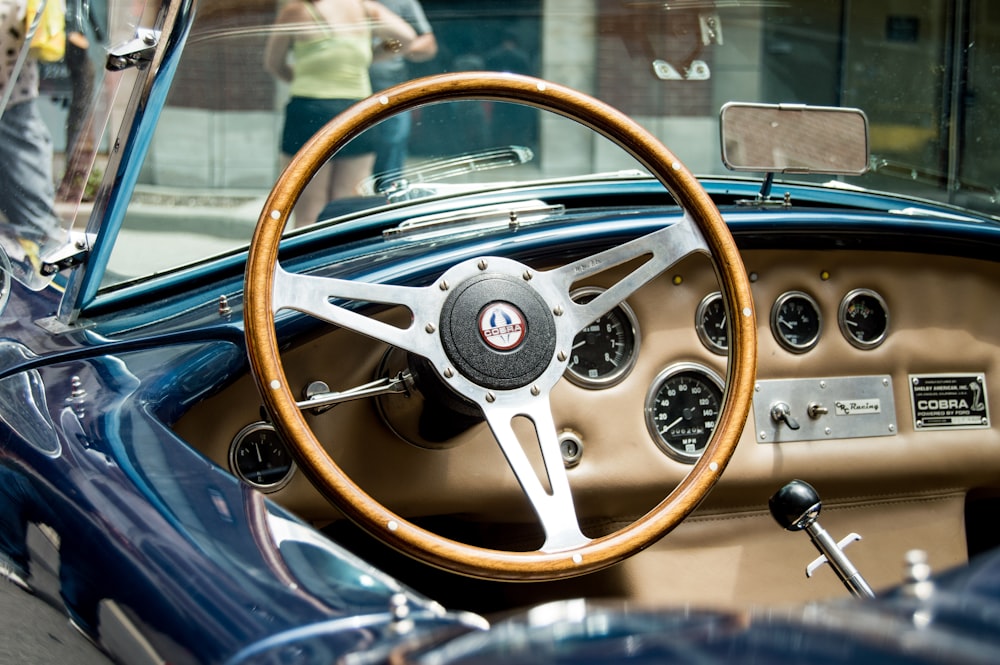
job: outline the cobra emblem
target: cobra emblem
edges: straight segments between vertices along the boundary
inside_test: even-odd
[[[524,340],[527,330],[527,326],[523,315],[520,310],[508,303],[502,302],[489,304],[481,313],[478,322],[481,338],[491,347],[498,350],[511,350],[519,346]]]

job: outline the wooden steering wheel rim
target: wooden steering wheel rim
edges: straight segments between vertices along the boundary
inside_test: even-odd
[[[530,77],[496,73],[461,72],[434,76],[407,82],[361,101],[327,124],[295,156],[277,180],[265,204],[251,242],[245,276],[245,337],[252,374],[276,428],[294,450],[295,457],[312,482],[346,515],[386,544],[425,563],[464,575],[493,580],[532,581],[562,579],[603,569],[643,550],[674,528],[695,509],[721,476],[739,441],[751,404],[756,365],[756,325],[748,278],[734,241],[714,203],[695,178],[666,147],[634,121],[608,105],[572,89]],[[397,113],[436,102],[473,99],[516,102],[551,111],[582,123],[622,147],[658,178],[696,222],[713,256],[725,299],[732,313],[726,398],[711,441],[688,474],[663,501],[628,527],[565,552],[510,552],[477,547],[454,541],[423,529],[388,510],[357,486],[328,455],[306,422],[289,387],[280,360],[273,308],[274,281],[282,232],[303,189],[313,175],[340,147],[378,122]]]

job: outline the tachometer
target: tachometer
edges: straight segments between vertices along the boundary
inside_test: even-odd
[[[656,377],[647,396],[645,407],[645,417],[648,431],[662,451],[678,461],[693,464],[701,455],[708,443],[715,428],[722,404],[723,382],[720,376],[710,369],[701,365],[690,363],[682,363],[666,368]]]
[[[881,344],[886,338],[889,320],[888,309],[884,300],[876,291],[860,288],[851,291],[845,296],[840,305],[838,315],[839,326],[846,339],[854,346],[861,349],[871,349]]]
[[[571,382],[586,388],[604,388],[616,384],[625,378],[636,362],[639,334],[639,328],[635,315],[629,306],[623,302],[584,328],[574,338],[570,360],[565,375]],[[603,291],[597,288],[585,287],[574,292],[572,296],[575,302],[587,303]]]
[[[781,295],[774,303],[771,313],[771,327],[776,340],[786,349],[795,353],[803,353],[814,347],[819,340],[822,322],[819,306],[811,296],[801,291],[790,291]]]
[[[244,481],[263,491],[275,491],[288,483],[294,471],[294,465],[289,451],[277,432],[271,424],[262,421],[253,423],[243,428],[234,438],[231,444],[229,458],[231,471]]]

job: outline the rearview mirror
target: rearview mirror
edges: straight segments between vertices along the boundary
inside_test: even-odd
[[[740,171],[861,175],[868,171],[869,161],[868,123],[865,114],[860,109],[781,104],[777,105],[730,103],[722,107],[720,118],[722,160],[729,169]]]

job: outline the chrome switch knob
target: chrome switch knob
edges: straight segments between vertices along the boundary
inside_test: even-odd
[[[772,405],[770,413],[772,419],[780,424],[783,422],[792,430],[796,430],[800,429],[799,423],[792,417],[790,408],[788,404],[784,402],[777,402]]]

